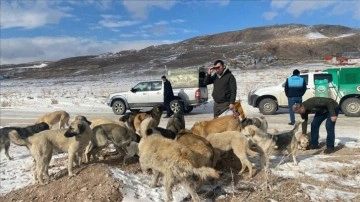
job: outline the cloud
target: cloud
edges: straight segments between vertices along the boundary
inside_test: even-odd
[[[284,8],[291,2],[288,0],[273,0],[271,3],[271,8],[279,9]]]
[[[101,15],[101,16],[103,19],[99,21],[99,25],[103,27],[110,28],[116,28],[130,26],[135,25],[140,23],[140,21],[139,21],[133,20],[135,21],[128,20],[124,20],[122,21],[117,19],[121,19],[121,17],[120,16],[112,15]]]
[[[43,26],[49,24],[57,24],[61,19],[65,17],[70,17],[65,12],[66,9],[60,9],[62,8],[55,9],[51,8],[47,1],[1,1],[1,5],[0,9],[1,15],[0,21],[1,29],[15,28],[16,27],[20,28],[31,29]]]
[[[154,45],[173,43],[178,41],[162,40],[149,40],[127,41],[110,40],[106,41],[97,41],[91,38],[69,37],[37,37],[35,38],[23,38],[1,39],[0,42],[1,44],[0,49],[1,53],[0,58],[1,64],[14,64],[26,62],[41,61],[47,60],[54,61],[64,58],[85,55],[96,55],[107,52],[118,52],[124,50],[137,49],[142,49],[149,46]]]
[[[272,11],[268,12],[263,13],[262,17],[263,16],[266,20],[270,20],[269,21],[274,19],[278,14],[277,12],[273,12]]]
[[[323,9],[332,5],[337,2],[333,1],[292,1],[287,8],[286,11],[295,17],[298,17],[303,14],[306,13],[314,11]]]
[[[143,19],[143,20],[147,18],[149,10],[153,7],[157,7],[169,10],[171,8],[176,4],[176,1],[174,0],[169,0],[165,1],[161,0],[141,1],[142,2],[130,0],[124,0],[123,3],[123,4],[127,10],[131,13],[133,18],[139,19]]]

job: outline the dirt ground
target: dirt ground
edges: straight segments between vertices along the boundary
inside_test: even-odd
[[[105,158],[99,162],[86,164],[76,168],[77,176],[70,178],[67,175],[67,169],[62,170],[52,177],[53,181],[46,185],[31,185],[21,189],[11,192],[0,198],[1,202],[20,201],[32,201],[36,202],[61,201],[82,201],[87,202],[94,201],[122,201],[123,197],[122,193],[119,191],[123,184],[111,177],[109,166],[119,168],[128,172],[136,173],[141,172],[137,157],[132,158],[125,167],[122,163],[122,157],[106,151],[101,153]],[[308,195],[302,192],[301,183],[305,183],[310,180],[305,177],[297,179],[288,179],[275,176],[262,170],[257,172],[252,179],[248,179],[246,174],[241,176],[235,175],[230,175],[230,173],[237,173],[241,169],[241,165],[235,155],[230,155],[222,160],[215,169],[222,172],[223,177],[228,178],[228,182],[233,184],[234,193],[228,194],[219,187],[212,192],[200,193],[200,198],[218,202],[247,201],[269,201],[270,199],[280,201],[311,201]],[[337,155],[341,154],[345,157],[331,159],[334,161],[350,161],[356,158],[360,158],[360,149],[341,148],[334,153],[329,155]],[[317,182],[311,179],[312,183],[321,186],[332,187],[338,185],[325,182]],[[321,152],[323,149],[300,151],[300,154],[316,154]],[[360,169],[351,171],[355,174],[360,174]],[[344,171],[346,177],[348,171]],[[356,192],[356,189],[352,190]]]

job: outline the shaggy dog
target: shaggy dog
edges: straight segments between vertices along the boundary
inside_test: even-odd
[[[41,117],[36,120],[35,124],[43,122],[47,123],[49,126],[51,130],[52,126],[59,122],[59,128],[65,128],[65,123],[68,127],[69,126],[69,122],[70,116],[66,111],[56,111],[48,113],[47,113]]]
[[[213,166],[215,167],[216,163],[220,159],[220,154],[233,150],[234,154],[238,157],[241,162],[241,171],[237,174],[240,175],[245,171],[246,167],[249,169],[249,178],[253,177],[253,170],[252,165],[248,158],[246,154],[253,156],[261,156],[261,165],[263,168],[265,161],[265,157],[264,153],[261,148],[257,148],[256,152],[250,149],[248,141],[246,137],[239,131],[226,131],[219,133],[213,133],[209,134],[206,138],[211,144],[216,151],[217,156],[215,157]]]
[[[168,120],[166,128],[167,129],[171,131],[176,134],[178,134],[179,131],[183,129],[185,129],[185,122],[184,115],[181,113],[176,113]]]
[[[9,138],[9,134],[13,134],[21,138],[26,138],[36,133],[40,132],[44,130],[49,130],[49,126],[46,122],[42,122],[37,124],[28,126],[26,127],[5,127],[0,129],[0,153],[3,148],[5,149],[5,154],[8,160],[12,160],[12,156],[11,158],[9,154],[10,141],[11,141],[15,144],[17,144],[16,139],[12,138],[12,135]]]
[[[218,133],[226,131],[240,131],[241,127],[240,120],[236,117],[232,115],[227,115],[225,116],[219,117],[215,119],[205,121],[201,121],[195,122],[195,123],[191,129],[192,133],[206,138],[208,134],[213,133]]]
[[[90,156],[94,156],[102,149],[107,146],[112,142],[114,146],[119,154],[122,154],[121,149],[122,148],[126,148],[124,147],[129,146],[132,141],[139,142],[140,140],[138,135],[136,135],[134,131],[125,126],[124,126],[117,124],[112,123],[108,124],[105,124],[99,125],[93,128],[92,130],[93,134],[91,138],[89,149],[86,154],[86,158],[88,163],[90,159]]]
[[[158,134],[149,134],[149,136],[145,134],[141,139],[139,145],[140,166],[143,171],[150,169],[153,171],[154,176],[151,184],[152,188],[156,186],[158,178],[160,174],[164,174],[163,180],[166,192],[166,201],[173,201],[172,188],[176,182],[180,182],[190,194],[193,201],[199,202],[200,200],[193,182],[193,175],[197,176],[201,179],[204,180],[209,177],[217,179],[219,178],[219,174],[213,168],[202,166],[204,167],[196,168],[196,161],[197,159],[192,151],[186,146],[176,141],[164,137]]]
[[[18,143],[21,145],[27,146],[32,156],[35,160],[36,164],[34,175],[36,182],[44,183],[43,174],[49,180],[48,169],[51,160],[54,149],[60,150],[68,153],[68,174],[70,177],[75,175],[72,170],[74,161],[78,152],[80,157],[83,151],[88,144],[90,140],[92,132],[89,126],[91,123],[87,121],[79,120],[74,120],[70,125],[68,129],[46,130],[24,139],[22,139],[14,134],[13,137],[17,139]],[[81,164],[81,160],[77,163]]]

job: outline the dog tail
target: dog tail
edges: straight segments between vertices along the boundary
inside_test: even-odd
[[[28,142],[26,138],[21,138],[21,137],[17,131],[15,130],[11,130],[10,132],[9,130],[8,136],[11,142],[16,145],[21,146],[27,146]]]
[[[198,168],[193,168],[193,173],[198,176],[202,179],[205,180],[209,177],[213,178],[214,179],[218,179],[220,176],[218,172],[214,169],[210,167],[202,167]]]

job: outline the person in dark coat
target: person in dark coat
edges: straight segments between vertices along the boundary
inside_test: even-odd
[[[292,111],[292,106],[296,103],[302,103],[302,97],[305,93],[307,88],[306,85],[304,78],[300,77],[300,72],[297,68],[293,71],[293,75],[286,79],[285,86],[284,86],[286,97],[287,95],[288,101],[288,107],[289,111],[290,119],[289,125],[294,125],[295,123],[295,115],[293,109]]]
[[[307,129],[308,115],[309,114],[315,113],[313,120],[311,124],[311,130],[310,149],[319,149],[319,129],[322,122],[326,119],[326,125],[327,134],[326,145],[327,147],[324,153],[330,153],[334,152],[335,148],[335,126],[336,122],[339,112],[339,106],[337,102],[331,98],[319,97],[312,97],[300,104],[297,103],[292,106],[294,112],[300,114],[302,119],[305,121],[302,124],[302,133],[305,134],[307,133]]]
[[[166,116],[163,117],[166,118],[170,118],[173,113],[170,107],[170,103],[174,98],[174,96],[172,86],[169,80],[167,80],[166,76],[163,76],[161,77],[164,83],[164,107],[165,107],[167,112]]]
[[[227,68],[222,60],[216,60],[213,66],[209,68],[205,77],[204,82],[205,85],[213,84],[213,90],[212,95],[214,102],[213,113],[215,118],[222,114],[226,109],[235,110],[235,104],[237,89],[236,79],[229,69]]]

